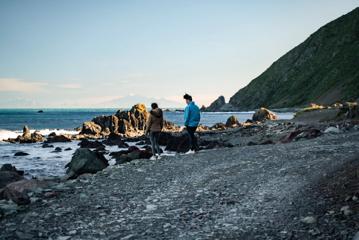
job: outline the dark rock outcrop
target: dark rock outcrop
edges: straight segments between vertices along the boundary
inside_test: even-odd
[[[101,142],[97,141],[91,141],[87,139],[83,139],[78,145],[81,147],[79,148],[105,148],[105,147]]]
[[[43,137],[38,131],[31,133],[28,127],[26,126],[24,126],[23,129],[23,134],[14,139],[8,139],[9,142],[14,143],[16,142],[21,143],[32,143],[41,142],[45,141],[44,135]]]
[[[104,137],[109,137],[105,144],[112,145],[118,145],[112,141],[112,140],[118,136],[123,137],[135,137],[139,136],[143,134],[148,116],[148,113],[145,104],[136,104],[128,111],[119,110],[113,115],[105,116],[101,116],[95,117],[92,121],[84,123],[80,132],[80,136],[87,137],[97,138]],[[179,126],[167,121],[164,121],[164,129],[171,131],[179,131]],[[124,144],[120,143],[118,144],[123,146]]]
[[[146,108],[144,104],[136,104],[128,111],[124,111],[118,110],[115,115],[105,116],[101,116],[95,117],[92,121],[84,123],[80,132],[80,134],[85,135],[90,135],[99,137],[107,136],[113,133],[118,134],[122,134],[127,136],[131,136],[135,134],[139,131],[143,131],[145,127],[148,113]]]
[[[222,107],[226,104],[224,96],[221,96],[219,97],[206,108],[202,111],[210,112],[213,112],[220,111]]]
[[[81,130],[80,134],[87,135],[95,135],[95,136],[100,134],[102,129],[100,125],[99,125],[94,122],[90,121],[86,122],[84,122]]]
[[[62,135],[57,135],[54,133],[52,134],[50,134],[45,142],[45,143],[49,144],[47,143],[65,142],[71,142],[72,140],[72,139],[71,135],[67,135],[61,134]]]
[[[23,176],[21,176],[25,173],[22,171],[18,171],[15,167],[10,164],[5,164],[1,167],[0,172],[0,189],[4,187],[8,184],[12,182],[15,182],[23,179]]]
[[[86,148],[79,148],[81,149],[77,149],[73,156],[71,160],[68,164],[66,164],[65,168],[67,168],[67,178],[71,179],[85,173],[95,173],[102,170],[108,166],[108,162],[104,156],[100,153],[96,152],[94,152]]]
[[[128,146],[128,144],[123,141],[123,137],[121,137],[121,135],[114,133],[110,133],[108,137],[103,141],[103,144],[111,146],[115,146],[116,145],[121,148],[127,148]]]

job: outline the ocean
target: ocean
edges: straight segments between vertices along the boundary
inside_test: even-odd
[[[73,134],[79,133],[75,129],[81,126],[83,122],[88,121],[99,115],[110,115],[115,113],[117,109],[105,109],[42,109],[43,113],[38,113],[39,109],[0,109],[0,165],[7,163],[14,164],[17,168],[25,171],[27,177],[49,177],[62,176],[66,173],[64,167],[71,159],[72,155],[77,148],[78,141],[74,141],[70,143],[53,143],[54,147],[59,147],[64,150],[60,152],[54,152],[52,148],[42,148],[42,143],[24,144],[12,144],[1,141],[10,137],[14,138],[21,134],[23,126],[26,125],[33,131],[38,130],[42,134],[47,136],[50,132]],[[241,123],[251,118],[254,112],[226,112],[224,113],[206,112],[201,114],[201,124],[211,126],[219,122],[225,122],[229,116],[235,115]],[[183,112],[177,111],[164,111],[164,118],[179,125],[183,125]],[[291,119],[294,113],[288,112],[286,113],[277,113],[279,119]],[[19,151],[29,153],[29,155],[15,158],[14,154]],[[105,147],[111,151],[118,151],[122,149],[116,147]],[[71,148],[71,150],[65,151],[66,148]],[[110,158],[107,154],[105,157],[110,160]],[[115,164],[111,160],[109,164]],[[169,155],[174,154],[166,152]]]

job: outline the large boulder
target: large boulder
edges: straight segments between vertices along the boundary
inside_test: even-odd
[[[235,118],[237,117],[233,115],[229,117],[226,122],[226,127],[234,127],[239,125],[239,122],[237,118]]]
[[[67,168],[67,178],[71,179],[85,173],[95,173],[102,170],[108,166],[109,165],[107,160],[106,159],[102,154],[98,152],[94,152],[86,148],[81,148],[76,150],[71,160],[68,164],[66,164],[65,168]]]
[[[187,134],[183,133],[162,133],[160,136],[159,143],[162,145],[166,145],[166,146],[165,150],[169,151],[173,151],[181,153],[187,152],[189,149],[190,148],[189,143],[189,139]]]
[[[277,118],[276,114],[271,111],[263,107],[259,109],[253,114],[252,119],[254,121],[260,121],[260,122],[268,120],[276,120]]]
[[[124,142],[122,137],[121,136],[121,135],[114,133],[110,133],[108,137],[103,142],[103,144],[111,146],[116,146],[116,145],[121,148],[127,148],[128,146],[128,144]]]
[[[18,171],[16,168],[9,164],[4,164],[0,170],[0,188],[2,188],[6,186],[8,184],[12,182],[15,182],[23,179],[22,174],[23,176],[23,172],[22,171]]]
[[[84,122],[81,129],[80,134],[89,135],[99,135],[101,133],[102,129],[102,127],[94,122],[92,121],[87,121],[89,122]]]
[[[0,199],[4,199],[11,200],[19,205],[23,205],[28,204],[30,203],[30,199],[28,195],[29,192],[39,189],[48,187],[49,183],[45,181],[42,181],[34,179],[29,180],[25,179],[18,181],[9,184],[0,191]]]
[[[110,154],[112,157],[116,159],[116,164],[120,164],[132,161],[132,160],[141,159],[149,159],[152,155],[152,153],[150,149],[146,149],[142,150],[135,146],[132,146],[127,149],[128,150],[123,150],[118,152],[114,152]]]
[[[8,164],[3,164],[1,168],[0,167],[0,171],[9,171],[16,172],[18,174],[22,176],[23,174],[24,176],[24,172],[25,171],[19,170],[14,166],[10,164],[6,163]]]

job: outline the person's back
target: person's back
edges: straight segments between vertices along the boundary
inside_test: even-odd
[[[151,104],[152,109],[149,114],[146,126],[145,132],[146,136],[149,132],[150,137],[152,152],[153,156],[151,158],[152,160],[160,158],[161,150],[158,143],[161,131],[162,131],[163,125],[163,112],[158,106],[156,103]]]
[[[151,110],[149,116],[149,129],[147,129],[151,132],[159,132],[162,130],[163,126],[163,113],[161,109],[160,108],[156,108]]]
[[[198,106],[192,101],[186,106],[185,111],[185,126],[196,127],[199,125],[200,119],[200,110]]]
[[[198,106],[192,101],[192,97],[190,95],[186,94],[185,93],[184,98],[186,101],[187,105],[184,112],[184,124],[186,128],[189,138],[190,151],[187,153],[191,153],[196,152],[200,149],[197,143],[197,139],[195,135],[196,130],[200,122],[200,110]]]

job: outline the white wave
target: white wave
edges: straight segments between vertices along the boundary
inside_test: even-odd
[[[42,130],[37,130],[38,132],[42,135],[46,136],[53,132],[57,133],[55,134],[57,135],[66,134],[71,135],[75,135],[79,133],[79,131],[72,130],[58,129],[40,129]],[[33,129],[29,131],[31,132],[35,132],[36,130],[33,130]]]
[[[0,129],[0,141],[7,140],[5,139],[11,138],[15,138],[21,134],[21,132],[14,131],[4,130]]]
[[[36,131],[38,131],[41,135],[48,136],[50,133],[55,132],[57,136],[58,135],[65,134],[71,135],[75,135],[79,133],[79,131],[72,130],[58,129],[42,129],[38,130],[32,129],[29,131],[32,133]],[[2,141],[6,140],[10,138],[15,138],[22,134],[22,131],[12,131],[8,130],[0,129],[0,141]]]

